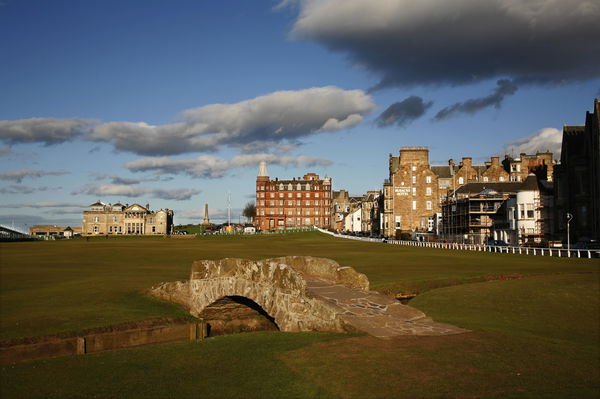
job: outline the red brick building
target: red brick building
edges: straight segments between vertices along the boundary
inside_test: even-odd
[[[301,227],[315,226],[325,228],[330,227],[332,193],[331,188],[331,180],[328,176],[323,179],[313,173],[309,173],[300,178],[295,178],[288,180],[270,179],[267,172],[266,164],[263,160],[260,164],[256,184],[256,210],[255,225],[261,230],[290,229]]]

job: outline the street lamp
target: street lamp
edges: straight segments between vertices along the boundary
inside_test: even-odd
[[[570,258],[570,222],[573,218],[573,216],[571,213],[567,213],[566,215],[567,221],[567,241],[568,255]]]

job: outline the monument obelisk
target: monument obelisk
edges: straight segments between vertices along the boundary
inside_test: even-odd
[[[205,203],[204,216],[203,225],[210,225],[210,223],[208,213],[208,205],[209,204]]]

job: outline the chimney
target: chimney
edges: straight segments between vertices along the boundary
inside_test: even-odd
[[[495,156],[497,157],[491,157],[491,165],[494,166],[499,166],[499,157]]]
[[[471,167],[472,165],[472,158],[470,157],[463,157],[462,160],[462,166],[465,167]]]

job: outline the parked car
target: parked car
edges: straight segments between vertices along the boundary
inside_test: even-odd
[[[488,246],[507,247],[509,246],[505,241],[501,240],[497,240],[489,239],[487,243]]]

